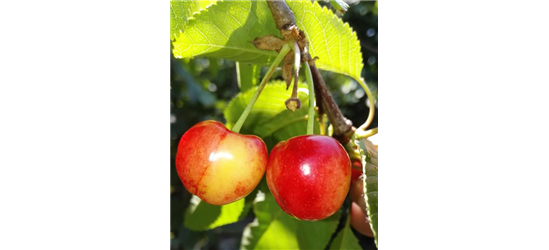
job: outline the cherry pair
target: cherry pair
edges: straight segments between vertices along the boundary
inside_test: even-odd
[[[349,157],[344,148],[332,137],[317,135],[309,135],[297,136],[285,141],[279,142],[272,150],[269,157],[265,144],[261,138],[253,135],[244,135],[228,130],[222,123],[210,120],[201,122],[190,128],[182,137],[179,144],[176,159],[176,166],[179,177],[188,191],[200,198],[205,202],[215,205],[224,205],[246,197],[258,184],[266,171],[267,183],[277,203],[283,211],[296,218],[311,221],[324,219],[336,212],[341,206],[349,190],[351,179],[351,165]]]

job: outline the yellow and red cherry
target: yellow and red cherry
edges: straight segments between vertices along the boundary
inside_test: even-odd
[[[266,146],[262,139],[253,135],[244,135],[228,130],[221,122],[209,120],[198,123],[189,129],[181,138],[176,156],[176,169],[181,180],[187,190],[209,204],[216,205],[222,205],[234,202],[245,197],[253,191],[264,175],[268,158],[268,154]]]

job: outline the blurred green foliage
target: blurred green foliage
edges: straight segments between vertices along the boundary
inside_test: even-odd
[[[240,249],[242,235],[245,227],[255,219],[251,211],[240,221],[210,230],[202,231],[193,231],[185,227],[185,212],[190,205],[191,195],[183,186],[177,174],[175,166],[175,156],[179,140],[186,130],[198,122],[209,119],[226,122],[223,112],[227,107],[230,100],[239,93],[235,62],[221,59],[214,59],[200,58],[179,60],[174,58],[170,51],[171,69],[171,95],[170,99],[171,119],[170,137],[171,149],[170,155],[171,161],[170,169],[171,173],[171,249]],[[364,66],[362,76],[377,97],[377,82],[378,54],[377,50],[378,28],[377,3],[370,1],[363,1],[350,5],[350,9],[342,16],[343,21],[348,22],[356,33],[361,44]],[[329,72],[321,72],[336,102],[345,116],[351,120],[356,127],[360,126],[367,118],[368,110],[365,93],[357,82],[349,77]],[[376,249],[372,239],[365,237],[353,232],[359,238],[361,246],[366,249]],[[281,79],[281,72],[278,68],[272,79]],[[377,127],[377,107],[376,114],[371,127]],[[332,8],[328,2],[318,2],[322,5]],[[263,66],[261,76],[267,70]],[[342,218],[348,217],[343,213]]]

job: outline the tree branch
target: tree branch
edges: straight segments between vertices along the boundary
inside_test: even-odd
[[[333,133],[334,137],[342,137],[351,130],[353,126],[351,121],[343,116],[338,106],[333,99],[332,95],[327,88],[321,75],[320,72],[313,61],[309,61],[309,66],[311,70],[313,76],[313,80],[316,88],[317,93],[320,97],[322,108],[326,113],[330,122],[332,123],[333,129]]]
[[[317,100],[321,100],[321,103],[317,104],[319,107],[319,112],[321,115],[324,111],[327,115],[329,120],[333,127],[333,137],[339,140],[343,144],[348,142],[356,129],[353,126],[351,121],[343,116],[338,106],[333,99],[332,95],[327,88],[321,75],[313,60],[312,60],[307,48],[301,50],[303,51],[302,59],[308,62],[313,78],[315,90],[317,96]],[[295,16],[284,0],[276,0],[272,1],[267,1],[269,8],[270,8],[277,27],[280,30],[283,37],[288,38],[290,34],[296,37],[304,36],[304,32],[288,32],[291,30],[297,31],[295,23]],[[301,41],[300,46],[308,46],[305,42]]]
[[[282,31],[292,25],[295,25],[295,18],[292,11],[290,10],[288,6],[285,2],[280,0],[275,0],[277,1],[267,1],[267,3],[273,15],[273,17],[276,23],[277,28]]]

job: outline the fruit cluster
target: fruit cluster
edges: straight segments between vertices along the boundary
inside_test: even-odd
[[[265,173],[268,186],[280,208],[288,214],[298,219],[312,221],[324,219],[335,213],[341,206],[349,191],[351,180],[351,163],[347,153],[341,144],[332,137],[319,135],[302,135],[280,142],[274,147],[269,156],[265,144],[261,138],[251,135],[244,135],[228,130],[222,123],[215,121],[204,121],[195,125],[184,134],[179,143],[176,159],[176,166],[179,177],[188,191],[208,203],[215,205],[223,205],[239,200],[250,194],[259,183]]]

